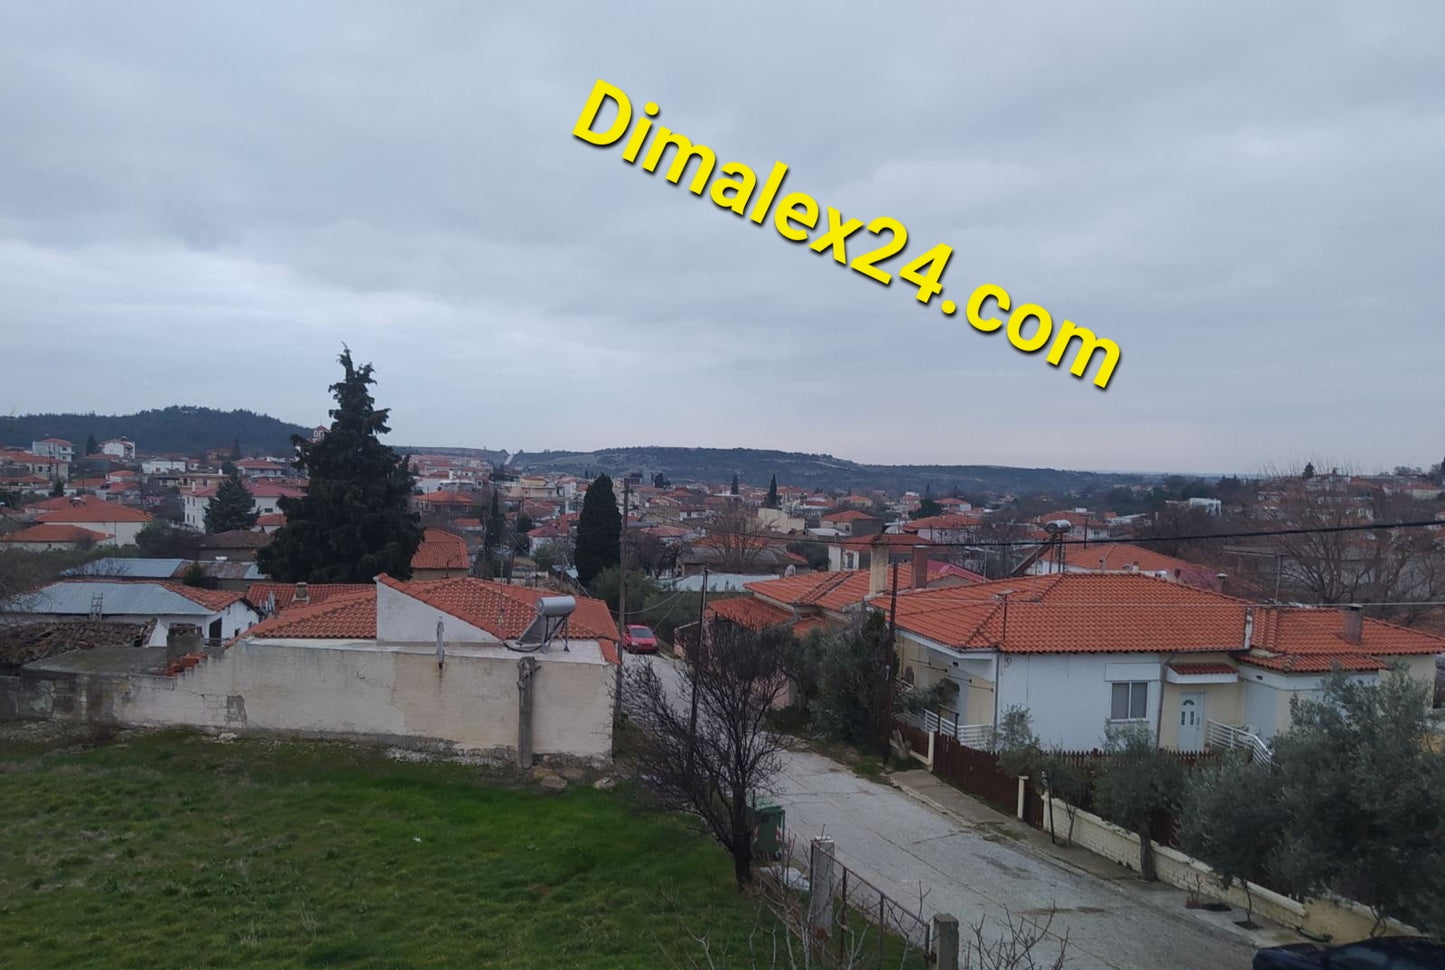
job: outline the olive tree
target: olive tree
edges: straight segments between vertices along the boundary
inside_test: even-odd
[[[1159,750],[1149,729],[1139,724],[1117,725],[1111,724],[1106,727],[1105,764],[1095,787],[1095,805],[1103,817],[1136,834],[1140,842],[1139,872],[1146,881],[1156,880],[1152,843],[1156,816],[1177,810],[1184,785],[1183,768],[1173,755]]]

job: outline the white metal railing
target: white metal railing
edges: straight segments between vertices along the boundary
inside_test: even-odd
[[[1272,752],[1269,746],[1252,727],[1232,725],[1210,720],[1206,722],[1206,745],[1211,748],[1248,751],[1255,763],[1272,764]]]

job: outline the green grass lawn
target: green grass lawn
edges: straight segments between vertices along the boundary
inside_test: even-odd
[[[663,950],[699,955],[682,937],[679,916],[729,950],[740,949],[757,918],[758,906],[733,888],[728,858],[688,820],[642,811],[623,795],[580,786],[552,795],[511,776],[459,764],[394,761],[379,751],[342,745],[240,740],[224,743],[184,733],[131,734],[96,747],[59,749],[0,741],[0,968],[367,967],[663,967],[678,965]]]

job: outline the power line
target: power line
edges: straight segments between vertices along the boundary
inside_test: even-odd
[[[1257,531],[1190,535],[1051,540],[1047,539],[959,541],[938,542],[918,538],[917,544],[935,548],[953,548],[1035,547],[1061,541],[1062,545],[1096,546],[1115,544],[1139,544],[1151,542],[1175,542],[1325,534],[1364,531],[1384,531],[1409,528],[1445,528],[1445,520],[1430,519],[1417,521],[1336,526],[1306,527]],[[825,544],[841,544],[844,540],[866,548],[872,545],[866,541],[872,536],[818,536],[810,534],[786,535],[715,530],[715,534],[741,538],[752,538],[775,541],[818,542]],[[904,543],[889,543],[900,546]]]

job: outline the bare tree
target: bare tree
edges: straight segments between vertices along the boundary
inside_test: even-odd
[[[739,502],[735,502],[704,526],[706,534],[697,544],[717,550],[716,569],[721,572],[745,573],[751,571],[764,551],[771,544],[770,540],[760,535],[761,529],[752,510],[745,507]]]
[[[1253,566],[1256,585],[1280,598],[1327,604],[1356,602],[1397,604],[1384,608],[1384,615],[1402,622],[1416,622],[1428,608],[1408,605],[1438,600],[1445,594],[1445,545],[1432,530],[1369,528],[1372,524],[1433,519],[1433,508],[1402,493],[1389,494],[1375,482],[1355,476],[1348,469],[1311,476],[1271,470],[1256,499],[1244,511],[1249,522],[1263,529],[1350,529],[1346,531],[1312,531],[1301,534],[1269,537],[1248,543],[1237,560],[1241,567]]]
[[[758,633],[726,624],[702,639],[701,647],[690,649],[676,688],[670,688],[653,664],[639,663],[627,667],[623,701],[629,718],[641,731],[633,767],[647,790],[666,806],[693,812],[701,818],[733,857],[735,877],[740,888],[752,881],[752,839],[749,798],[770,780],[780,766],[781,737],[768,726],[767,715],[787,683],[779,662],[788,633],[777,629]]]

